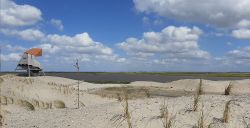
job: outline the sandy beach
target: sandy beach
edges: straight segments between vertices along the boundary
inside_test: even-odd
[[[130,84],[95,84],[82,81],[79,81],[79,103],[80,107],[78,109],[78,81],[70,79],[50,76],[29,77],[24,77],[12,75],[5,75],[0,76],[1,88],[1,111],[3,128],[84,128],[126,128],[130,126],[134,128],[197,128],[207,127],[212,128],[246,128],[250,126],[250,79],[229,81],[215,81],[200,79],[186,79],[163,83],[144,81],[131,82]]]

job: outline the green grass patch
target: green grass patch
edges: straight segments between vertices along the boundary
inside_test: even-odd
[[[87,82],[97,84],[129,84],[132,82],[126,81],[84,81]]]

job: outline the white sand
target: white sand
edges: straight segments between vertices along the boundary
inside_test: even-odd
[[[111,84],[93,84],[80,81],[80,100],[81,106],[79,109],[75,109],[77,106],[77,81],[65,78],[44,76],[28,78],[10,75],[0,76],[4,80],[1,84],[1,113],[4,117],[3,128],[117,128],[128,128],[127,123],[122,116],[124,111],[124,102],[119,102],[115,99],[110,99],[87,93],[90,90],[107,87],[133,86],[152,87],[162,87],[169,92],[181,92],[186,95],[186,91],[196,93],[201,81],[197,79],[189,80],[180,80],[167,83],[147,82],[143,81],[133,82],[129,85]],[[164,102],[168,109],[170,117],[173,117],[172,128],[192,128],[198,125],[198,121],[203,110],[204,127],[208,127],[208,125],[215,128],[246,128],[248,123],[250,127],[250,80],[245,80],[233,81],[231,86],[230,95],[224,95],[226,89],[231,81],[218,81],[202,80],[202,93],[199,97],[198,107],[197,111],[192,111],[193,109],[194,98],[192,95],[176,97],[162,97],[146,98],[129,100],[129,110],[132,116],[131,120],[132,122],[133,128],[163,128],[162,120],[160,117],[160,109]],[[19,100],[25,100],[33,104],[35,100],[39,102],[39,106],[35,106],[35,110],[31,111],[19,104]],[[223,123],[223,116],[225,105],[231,99],[229,106],[228,123]],[[66,108],[60,109],[56,108],[54,104],[55,99],[65,102]],[[4,97],[7,98],[7,106],[3,102]],[[51,107],[45,106],[51,104],[53,105]]]

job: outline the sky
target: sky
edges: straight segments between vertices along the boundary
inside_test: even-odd
[[[1,68],[2,71],[14,71],[21,56],[27,49],[38,47],[43,49],[43,56],[37,58],[42,65],[45,71],[75,71],[73,65],[78,58],[81,71],[127,72],[136,71],[152,71],[163,72],[167,71],[186,72],[250,72],[250,0],[147,0],[107,0],[103,1],[97,0],[33,0],[0,0],[0,26]]]

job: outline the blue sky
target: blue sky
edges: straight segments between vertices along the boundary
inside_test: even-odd
[[[0,0],[0,41],[2,49],[2,70],[7,71],[13,71],[20,57],[25,50],[33,47],[39,47],[43,48],[44,56],[38,58],[46,71],[74,71],[73,63],[77,57],[80,61],[81,67],[81,71],[213,71],[217,72],[230,71],[250,71],[250,47],[249,43],[250,35],[250,9],[250,2],[243,0],[222,0],[216,3],[215,0],[200,1],[196,0],[187,1],[183,0],[176,1],[166,0],[108,0],[104,1],[96,0],[75,0],[71,1],[53,0],[44,0],[40,1],[34,0]]]

